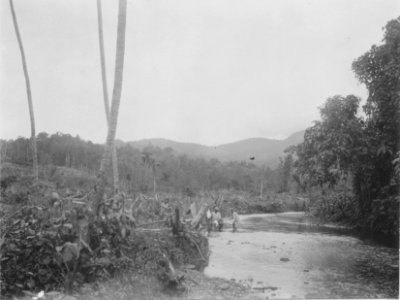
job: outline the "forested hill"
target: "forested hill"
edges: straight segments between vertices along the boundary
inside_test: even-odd
[[[232,161],[248,161],[250,157],[254,157],[253,163],[258,164],[265,164],[271,167],[276,167],[279,162],[279,157],[284,156],[283,151],[288,147],[292,145],[296,145],[303,142],[304,135],[304,131],[300,131],[293,134],[287,138],[282,140],[263,138],[252,138],[231,143],[224,144],[216,146],[208,146],[192,143],[183,143],[165,139],[145,139],[128,143],[136,149],[142,150],[146,147],[150,146],[162,148],[160,149],[171,148],[176,154],[185,154],[189,156],[210,159],[215,158],[223,162]]]
[[[296,144],[302,135],[299,133],[283,141],[258,139],[251,139],[231,144],[222,145],[216,148],[214,153],[223,154],[225,161],[214,159],[210,153],[213,148],[194,144],[185,144],[162,140],[156,140],[164,143],[153,145],[148,143],[138,146],[120,141],[116,141],[117,147],[118,167],[120,184],[128,190],[145,192],[153,189],[155,180],[159,191],[194,193],[203,190],[233,189],[256,193],[260,192],[260,184],[262,180],[264,190],[279,191],[288,191],[294,182],[294,188],[303,188],[290,178],[293,160],[291,154],[283,153],[285,147]],[[80,170],[86,174],[97,174],[99,169],[104,146],[100,144],[96,144],[68,134],[57,133],[52,135],[42,132],[37,135],[37,149],[39,166],[54,175],[58,167],[63,167]],[[1,164],[6,163],[21,165],[32,165],[31,144],[29,139],[20,137],[15,140],[0,140],[0,152]],[[268,168],[254,163],[260,161],[259,157],[263,157],[264,151],[271,155],[275,153],[277,161],[281,157],[280,163]],[[249,160],[252,155],[257,157],[253,160]],[[234,161],[226,161],[229,157]]]

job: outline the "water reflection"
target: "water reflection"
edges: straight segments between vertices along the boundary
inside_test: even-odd
[[[211,254],[209,267],[205,271],[207,275],[230,279],[239,280],[253,287],[255,294],[264,298],[383,298],[398,297],[398,250],[365,242],[353,236],[347,235],[348,229],[331,226],[315,226],[303,213],[284,213],[280,214],[255,215],[242,217],[240,230],[236,233],[226,232],[216,233],[210,238]]]

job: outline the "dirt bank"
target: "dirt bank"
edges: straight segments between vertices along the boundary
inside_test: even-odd
[[[186,289],[180,293],[171,294],[164,291],[162,286],[156,278],[151,276],[141,276],[136,274],[128,273],[122,275],[106,281],[83,285],[80,289],[70,295],[67,295],[60,292],[55,292],[45,293],[41,299],[48,300],[107,300],[111,299],[116,300],[133,300],[137,299],[144,300],[160,299],[164,300],[177,299],[248,299],[250,291],[248,287],[239,283],[218,278],[211,278],[206,276],[200,272],[192,270],[180,270],[181,274],[184,275],[184,284]],[[31,293],[27,293],[25,297],[14,298],[20,300],[32,300],[37,294]]]

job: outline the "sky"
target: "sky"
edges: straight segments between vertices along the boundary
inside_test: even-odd
[[[313,125],[313,120],[319,119],[319,108],[329,96],[355,94],[365,100],[367,92],[364,86],[358,83],[351,69],[352,62],[376,44],[381,43],[383,35],[382,29],[389,20],[399,16],[400,0],[142,0],[128,0],[124,78],[116,138],[127,141],[149,138],[165,138],[177,141],[216,145],[253,137],[282,138]],[[96,7],[96,0],[13,0],[25,49],[31,84],[37,132],[66,133],[96,142],[105,142],[107,127],[103,101]],[[13,139],[19,136],[30,137],[30,125],[25,84],[20,55],[11,17],[8,1],[1,1],[0,6],[0,138]],[[109,94],[111,99],[113,83],[118,1],[103,0],[103,21]]]

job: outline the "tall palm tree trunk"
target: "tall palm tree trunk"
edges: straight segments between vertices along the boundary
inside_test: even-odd
[[[156,178],[155,171],[153,171],[153,190],[154,196],[156,201],[158,201],[158,197],[156,191]]]
[[[101,0],[97,0],[97,8],[98,24],[99,42],[100,54],[101,66],[102,78],[103,94],[104,104],[107,122],[107,125],[110,126],[110,111],[109,104],[108,91],[106,71],[106,67],[104,49],[103,30],[102,13],[102,9]],[[118,165],[117,154],[116,150],[115,143],[113,143],[112,156],[113,180],[113,185],[114,193],[118,192],[118,180],[119,176],[118,171]]]
[[[28,102],[30,118],[31,128],[31,142],[32,148],[33,170],[33,174],[36,181],[38,180],[38,170],[37,149],[35,129],[35,123],[33,106],[32,99],[30,83],[29,75],[28,73],[25,54],[23,45],[21,37],[19,30],[17,19],[13,3],[13,0],[9,0],[10,7],[14,26],[16,34],[21,55],[23,70],[25,79]]]
[[[119,9],[117,33],[116,56],[114,79],[114,84],[111,109],[107,136],[105,148],[102,158],[96,187],[95,210],[95,214],[99,215],[101,205],[103,200],[106,180],[105,171],[110,162],[113,146],[115,138],[118,119],[118,115],[121,95],[122,90],[124,61],[125,43],[126,20],[127,0],[119,0]]]

